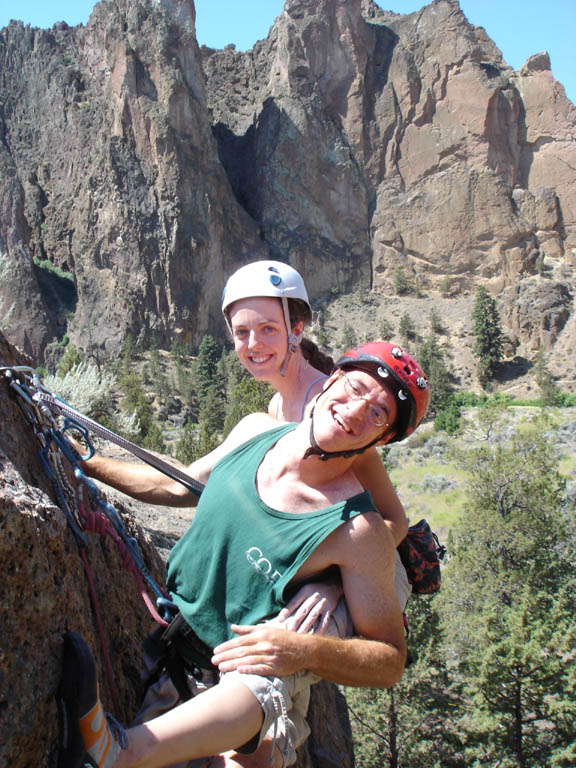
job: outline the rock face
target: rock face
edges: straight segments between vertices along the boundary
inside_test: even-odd
[[[69,630],[80,632],[95,651],[105,704],[109,711],[114,711],[113,699],[107,686],[99,634],[90,601],[86,572],[76,543],[38,457],[39,445],[28,422],[24,418],[0,370],[0,557],[3,567],[0,607],[0,707],[3,713],[0,722],[0,764],[14,768],[56,765],[58,721],[55,693],[60,676],[63,632]],[[140,643],[144,634],[155,626],[145,606],[134,578],[122,565],[122,558],[111,538],[89,532],[86,551],[117,689],[117,717],[129,723],[140,698]],[[124,523],[129,534],[136,536],[145,562],[160,584],[164,565],[130,512],[122,508]],[[0,366],[29,363],[0,336]]]
[[[573,313],[572,287],[576,262],[576,111],[552,75],[547,53],[533,55],[518,73],[509,67],[483,29],[469,25],[456,0],[437,0],[408,16],[384,12],[371,0],[288,0],[266,39],[246,53],[197,49],[193,0],[104,0],[97,5],[87,26],[40,31],[14,22],[0,32],[1,174],[0,250],[8,253],[13,270],[0,289],[17,297],[9,336],[38,358],[49,343],[67,334],[81,348],[116,347],[126,331],[168,346],[176,333],[196,344],[205,332],[222,333],[218,302],[226,275],[242,261],[267,255],[287,260],[303,272],[312,297],[365,285],[386,296],[398,268],[418,276],[423,290],[433,293],[447,276],[463,291],[481,282],[501,297],[502,318],[519,343],[539,344],[540,328],[517,297],[529,294],[546,310],[550,279],[567,287],[561,314],[554,307],[541,321],[553,329],[545,342],[554,346]]]
[[[70,29],[62,23],[45,32],[13,23],[2,32],[1,51],[2,159],[12,186],[3,194],[3,213],[16,210],[3,224],[0,247],[8,250],[20,273],[27,277],[20,294],[13,326],[25,325],[29,306],[47,304],[28,339],[16,332],[13,338],[36,356],[50,335],[61,336],[68,330],[92,346],[116,345],[126,330],[138,335],[154,331],[161,344],[175,333],[199,335],[214,327],[222,277],[244,256],[265,254],[256,226],[238,205],[231,204],[228,182],[219,162],[206,108],[204,82],[194,31],[195,10],[192,2],[121,2],[98,3],[87,27]],[[76,293],[66,305],[59,305],[36,286],[40,273],[54,282],[54,273],[34,265],[32,260],[47,261],[72,277]]]

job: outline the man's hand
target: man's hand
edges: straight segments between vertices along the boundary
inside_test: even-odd
[[[305,650],[307,636],[266,624],[257,626],[231,625],[232,631],[241,636],[221,644],[215,648],[212,662],[222,672],[236,671],[247,674],[286,676],[297,672],[305,668],[304,660],[306,655]]]

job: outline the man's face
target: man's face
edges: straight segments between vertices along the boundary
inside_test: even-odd
[[[374,377],[364,371],[352,369],[334,374],[327,383],[326,391],[318,399],[314,413],[314,430],[316,441],[324,451],[350,450],[365,446],[389,431],[389,426],[395,424],[397,416],[397,407],[394,395]]]

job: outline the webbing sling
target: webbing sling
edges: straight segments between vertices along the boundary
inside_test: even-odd
[[[185,486],[197,495],[201,495],[204,485],[180,470],[134,443],[118,435],[87,416],[78,411],[52,393],[45,391],[39,391],[32,397],[41,406],[46,405],[50,410],[58,413],[97,435],[127,450],[143,461],[159,471]]]

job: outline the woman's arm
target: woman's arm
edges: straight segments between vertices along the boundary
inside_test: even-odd
[[[327,630],[331,617],[337,606],[339,601],[343,594],[343,590],[340,578],[332,577],[323,581],[311,582],[302,586],[271,623],[280,623],[286,629],[302,633],[313,632],[321,635]]]
[[[378,511],[386,523],[392,534],[396,547],[404,539],[408,531],[408,520],[403,508],[382,461],[375,447],[358,456],[354,463],[353,470],[357,478],[363,487],[371,493]]]
[[[107,457],[98,454],[80,464],[86,475],[102,482],[138,500],[152,504],[179,507],[191,507],[197,504],[198,496],[180,483],[172,479],[150,466]],[[234,448],[252,437],[278,424],[266,414],[251,414],[243,419],[230,433],[224,442],[210,453],[196,461],[187,468],[180,466],[189,476],[204,484],[208,481],[211,471],[215,464]],[[77,450],[81,453],[82,447],[70,440]]]

